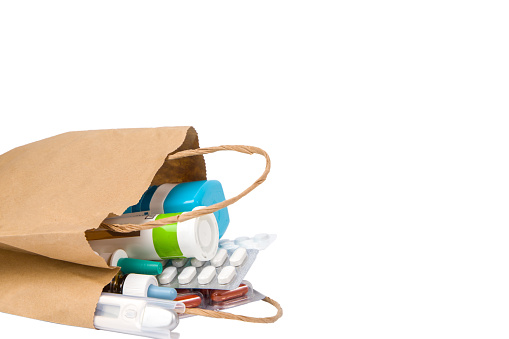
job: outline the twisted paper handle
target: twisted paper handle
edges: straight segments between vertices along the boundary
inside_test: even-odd
[[[246,322],[259,323],[273,323],[283,316],[283,311],[279,303],[268,297],[266,297],[262,300],[274,306],[277,310],[277,314],[274,316],[261,318],[245,316],[232,314],[227,312],[207,310],[196,308],[187,308],[185,312],[187,314],[198,315],[207,317],[224,319],[237,320]]]
[[[102,223],[101,227],[111,230],[115,232],[126,233],[158,227],[177,222],[183,222],[201,216],[215,212],[236,202],[248,194],[266,180],[267,176],[270,171],[271,163],[269,156],[265,151],[257,147],[252,146],[232,145],[225,145],[221,146],[186,150],[167,156],[167,160],[173,160],[193,156],[209,154],[219,151],[231,150],[251,155],[256,154],[264,156],[266,160],[266,167],[262,175],[249,187],[237,196],[204,208],[179,215],[153,221],[141,225],[131,224],[112,224]]]

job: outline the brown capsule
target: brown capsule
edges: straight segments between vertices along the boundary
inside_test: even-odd
[[[214,302],[221,302],[234,299],[245,295],[249,292],[249,288],[250,287],[245,284],[241,284],[239,287],[233,290],[214,290],[210,295],[210,299]]]
[[[185,295],[177,296],[177,298],[175,298],[175,301],[179,301],[184,303],[187,309],[188,308],[194,308],[200,306],[202,302],[202,298],[198,295],[194,294],[188,294],[190,295]]]

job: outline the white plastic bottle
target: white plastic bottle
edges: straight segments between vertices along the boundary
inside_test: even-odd
[[[218,224],[213,213],[183,222],[171,224],[147,230],[142,230],[138,233],[128,234],[102,239],[88,241],[92,249],[108,261],[112,253],[119,249],[124,250],[130,258],[149,260],[160,260],[176,258],[196,258],[203,261],[211,260],[217,252],[219,240]],[[148,212],[139,212],[106,219],[105,222],[112,224],[142,224],[152,221],[180,214],[176,213],[153,215],[148,215]]]

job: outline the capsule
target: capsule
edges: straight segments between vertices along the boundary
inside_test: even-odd
[[[188,294],[184,295],[178,295],[175,299],[175,301],[179,301],[185,304],[186,308],[194,308],[199,307],[202,303],[202,297],[197,294]]]
[[[246,295],[249,291],[249,287],[245,284],[241,284],[238,288],[231,290],[215,290],[210,293],[210,299],[214,302],[222,302],[230,300]]]

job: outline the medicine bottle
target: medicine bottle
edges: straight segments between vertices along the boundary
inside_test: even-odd
[[[103,292],[122,294],[130,296],[155,298],[173,300],[177,297],[177,292],[174,288],[164,287],[159,287],[158,282],[155,276],[147,275],[143,275],[131,273],[126,275],[120,272],[112,279],[110,283],[103,288]]]
[[[175,184],[165,184],[158,186],[151,186],[143,195],[138,203],[128,208],[124,213],[150,212],[152,214],[188,212],[199,206],[209,206],[224,201],[225,197],[221,183],[216,180],[205,180],[203,181],[198,181]],[[218,224],[219,232],[219,239],[223,236],[229,224],[229,217],[228,210],[226,207],[214,213]]]
[[[125,251],[129,258],[148,260],[162,260],[176,258],[196,258],[202,261],[211,260],[217,252],[219,240],[217,220],[213,214],[209,214],[186,221],[170,224],[164,226],[137,232],[117,234],[113,232],[103,239],[89,240],[90,245],[94,251],[104,258],[108,258],[117,250],[121,249]],[[119,217],[107,218],[105,222],[111,224],[141,224],[181,214],[175,213],[151,215],[147,212],[125,214]]]

